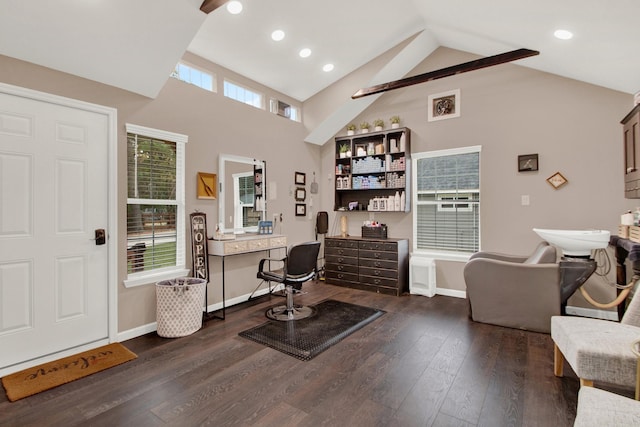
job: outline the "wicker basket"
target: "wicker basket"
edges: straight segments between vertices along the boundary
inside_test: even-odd
[[[630,240],[636,243],[640,243],[640,227],[638,226],[630,226],[629,229],[629,240]]]
[[[362,226],[362,238],[376,238],[387,239],[387,228],[386,224],[381,226],[370,227],[368,226]]]
[[[157,310],[157,332],[159,336],[169,338],[187,336],[199,330],[202,326],[203,310],[205,295],[206,280],[195,278],[179,278],[179,279],[156,282]]]

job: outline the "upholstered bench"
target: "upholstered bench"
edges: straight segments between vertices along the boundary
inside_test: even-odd
[[[632,399],[603,390],[590,387],[581,387],[578,397],[577,415],[575,420],[574,427],[600,427],[640,426],[640,402]]]
[[[593,381],[599,381],[636,388],[636,400],[640,397],[640,387],[636,386],[638,379],[637,373],[638,357],[635,352],[637,351],[637,343],[640,338],[640,298],[636,294],[632,299],[620,323],[598,319],[563,316],[554,316],[551,320],[551,337],[554,342],[554,375],[561,377],[563,373],[563,362],[565,358],[580,380],[581,385],[593,386]]]

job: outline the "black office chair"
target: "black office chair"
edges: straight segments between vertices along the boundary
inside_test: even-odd
[[[293,295],[300,292],[303,283],[313,278],[316,274],[317,259],[320,247],[320,241],[313,241],[299,244],[291,247],[286,258],[280,259],[265,258],[260,261],[257,277],[264,281],[282,283],[285,287],[286,305],[275,306],[266,311],[266,315],[269,319],[284,321],[297,320],[309,317],[314,315],[316,311],[314,307],[296,306],[293,302]],[[266,261],[282,263],[282,269],[277,271],[264,270]]]

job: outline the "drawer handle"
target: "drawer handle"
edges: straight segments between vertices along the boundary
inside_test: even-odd
[[[338,257],[338,262],[341,263],[344,261],[344,258],[340,257],[339,259]]]
[[[343,255],[344,254],[344,250],[342,249],[340,249],[338,250],[339,254]]]
[[[375,268],[376,267],[381,267],[381,263],[377,261],[374,263]]]
[[[374,270],[374,275],[378,276],[380,275],[380,271],[378,270]]]
[[[339,265],[338,268],[338,270],[343,271],[344,267],[345,266]]]
[[[376,258],[380,258],[381,256],[381,254],[379,253],[375,253],[374,256]]]
[[[345,278],[344,277],[344,274],[338,274],[338,278],[341,279]]]
[[[379,284],[381,283],[381,280],[379,279],[374,279],[374,284],[378,285]]]

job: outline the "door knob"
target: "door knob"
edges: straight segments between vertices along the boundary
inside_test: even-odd
[[[104,245],[106,242],[106,233],[104,229],[96,229],[95,232],[95,236],[94,240],[96,245]]]

